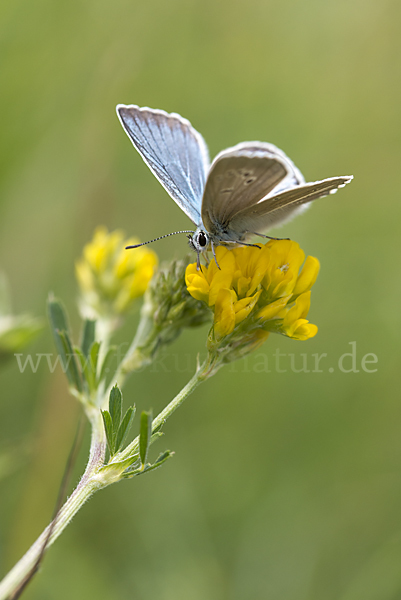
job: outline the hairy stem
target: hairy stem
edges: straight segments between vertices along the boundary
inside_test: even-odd
[[[77,512],[93,493],[102,487],[100,482],[92,479],[98,468],[103,465],[106,447],[105,435],[100,416],[100,411],[96,411],[91,415],[92,433],[89,459],[84,473],[76,488],[60,510],[54,522],[50,523],[26,553],[0,583],[0,600],[6,600],[11,597],[19,587],[29,576],[31,572],[35,572],[39,561],[44,552],[60,535]],[[50,529],[51,533],[49,538]]]
[[[93,493],[111,483],[101,477],[97,477],[97,472],[104,463],[106,448],[106,440],[100,410],[95,408],[86,411],[92,426],[92,435],[89,459],[84,473],[78,485],[59,512],[54,523],[50,523],[27,552],[0,583],[0,600],[9,600],[31,573],[35,572],[42,554],[60,535],[74,516],[87,500],[91,497]],[[196,372],[189,382],[153,421],[152,430],[156,429],[163,424],[194,390],[200,383],[212,374],[209,357]],[[137,451],[139,444],[139,436],[121,452],[115,455],[110,463],[120,462]]]

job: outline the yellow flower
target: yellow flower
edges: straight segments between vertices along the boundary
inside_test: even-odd
[[[266,245],[270,251],[270,257],[269,264],[262,282],[262,285],[271,299],[275,299],[287,296],[293,292],[298,276],[299,269],[305,259],[305,255],[297,243],[290,240],[273,240]]]
[[[319,271],[319,261],[315,258],[311,256],[308,256],[303,267],[301,272],[298,277],[297,281],[293,290],[293,297],[296,297],[301,294],[305,292],[309,291],[315,282]]]
[[[157,255],[152,251],[144,247],[133,250],[125,250],[125,246],[139,243],[136,238],[125,239],[123,232],[119,230],[109,233],[105,227],[98,227],[95,232],[92,240],[84,247],[83,256],[76,262],[76,275],[81,291],[81,307],[84,314],[91,317],[106,316],[115,316],[128,311],[136,298],[143,295],[147,288],[158,262]]]
[[[317,334],[317,327],[306,320],[310,305],[310,290],[316,279],[319,269],[319,261],[315,258],[308,256],[301,271],[299,271],[306,256],[297,243],[289,240],[273,240],[257,247],[236,247],[231,250],[220,245],[216,251],[220,271],[213,259],[207,267],[202,266],[198,272],[195,264],[188,265],[186,272],[186,282],[188,291],[193,297],[206,303],[214,310],[213,343],[227,337],[232,347],[240,348],[242,343],[247,352],[261,344],[267,337],[268,333],[272,331],[294,339],[305,340]]]
[[[214,330],[217,337],[220,338],[229,334],[234,330],[235,324],[235,311],[234,307],[236,296],[235,292],[233,290],[225,289],[221,289],[217,295],[214,314]]]
[[[216,251],[220,270],[217,266],[214,259],[206,269],[202,264],[198,272],[196,263],[188,265],[186,272],[186,283],[188,291],[195,299],[207,302],[209,306],[214,306],[218,294],[221,289],[230,289],[233,277],[233,272],[235,268],[235,258],[232,252],[223,246],[219,246]]]

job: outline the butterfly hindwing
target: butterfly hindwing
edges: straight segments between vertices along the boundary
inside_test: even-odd
[[[249,233],[262,231],[268,228],[281,223],[295,214],[302,206],[319,198],[335,193],[338,189],[343,187],[352,180],[353,176],[344,176],[340,177],[334,177],[319,181],[303,184],[269,197],[250,207],[243,209],[233,216],[228,225],[228,230],[239,236]]]
[[[303,176],[288,157],[280,150],[271,144],[259,142],[246,142],[223,151],[213,160],[207,180],[202,202],[202,219],[205,226],[210,233],[217,233],[223,229],[236,213],[254,205],[270,193],[274,193],[278,189],[282,190],[304,182]]]

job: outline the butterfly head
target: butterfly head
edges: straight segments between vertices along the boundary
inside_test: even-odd
[[[193,235],[188,235],[189,244],[192,249],[197,253],[197,269],[200,270],[200,254],[208,250],[211,240],[209,235],[202,227],[198,227]]]
[[[189,242],[190,247],[198,253],[206,251],[208,249],[210,242],[210,237],[208,233],[199,227],[198,227],[194,234],[188,236]]]

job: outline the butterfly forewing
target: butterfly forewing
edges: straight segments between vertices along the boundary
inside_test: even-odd
[[[277,189],[286,189],[304,181],[302,175],[285,154],[273,145],[259,142],[247,142],[228,149],[220,153],[213,162],[207,180],[202,203],[202,219],[205,226],[210,233],[218,233],[223,230],[237,212],[252,206],[257,203],[267,195]]]
[[[235,214],[228,225],[228,230],[240,236],[247,233],[258,232],[273,226],[277,225],[291,217],[303,205],[308,203],[314,200],[336,192],[339,188],[343,187],[352,180],[352,176],[344,176],[329,178],[324,180],[301,185],[269,197],[250,207],[246,208]]]
[[[117,105],[117,113],[122,124],[131,141],[151,170],[167,191],[180,207],[195,224],[199,225],[201,218],[201,205],[209,164],[209,159],[207,147],[202,137],[191,125],[187,120],[176,114],[169,114],[163,111],[146,108],[141,108],[135,105]]]

